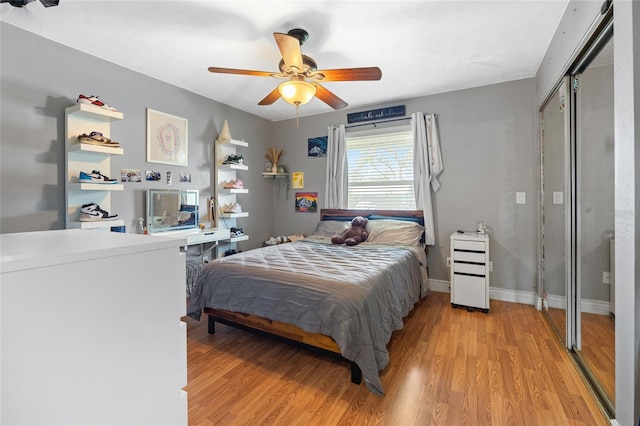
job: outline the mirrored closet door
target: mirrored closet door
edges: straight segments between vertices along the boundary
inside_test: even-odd
[[[570,78],[566,77],[547,101],[541,113],[542,196],[541,269],[543,307],[552,325],[565,344],[571,341],[570,336],[567,335],[568,295],[570,291],[570,242],[570,198],[565,195],[570,194],[571,170],[570,136],[571,114]]]
[[[614,111],[613,54],[613,20],[607,23],[579,57],[554,92],[548,98],[540,111],[541,133],[541,254],[540,273],[543,309],[550,323],[577,363],[610,415],[615,415],[615,305],[613,296],[615,283],[614,258],[615,221],[614,198]]]
[[[614,262],[614,221],[615,217],[614,202],[614,96],[613,67],[613,39],[610,34],[606,34],[599,45],[595,45],[590,59],[577,70],[575,75],[577,90],[575,94],[576,130],[576,212],[577,250],[576,277],[578,298],[576,324],[577,333],[573,348],[586,371],[612,408],[615,402],[615,311],[613,293],[615,283]]]

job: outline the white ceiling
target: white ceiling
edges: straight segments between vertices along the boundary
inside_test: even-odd
[[[222,1],[60,0],[59,6],[44,8],[37,0],[23,8],[15,8],[6,3],[0,5],[1,20],[87,53],[272,121],[295,118],[295,108],[280,99],[270,106],[257,106],[258,102],[282,81],[273,78],[208,73],[208,66],[249,69],[264,71],[278,71],[280,56],[272,34],[298,28],[306,29],[311,36],[302,48],[303,53],[314,58],[321,69],[379,66],[383,72],[381,81],[328,82],[323,85],[355,108],[381,103],[392,104],[398,100],[531,77],[535,75],[567,4],[567,0],[471,1]],[[314,98],[310,103],[300,107],[300,117],[333,111],[330,107]],[[110,103],[108,93],[94,93]]]

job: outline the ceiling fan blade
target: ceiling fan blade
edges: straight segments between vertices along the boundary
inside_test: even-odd
[[[209,67],[208,70],[213,73],[219,73],[232,74],[245,75],[265,77],[270,77],[275,73],[263,71],[249,70],[237,69],[227,68],[213,67]]]
[[[303,63],[301,49],[299,40],[287,34],[279,33],[273,33],[273,35],[280,51],[285,65],[291,68],[295,68],[302,73],[303,70]]]
[[[321,85],[316,82],[311,82],[316,88],[316,97],[330,106],[334,109],[337,110],[345,108],[348,104],[333,93]]]
[[[376,80],[380,80],[382,76],[381,70],[377,67],[365,67],[361,68],[351,68],[337,69],[319,70],[314,74],[319,74],[324,76],[324,78],[320,78],[320,81],[355,81]]]
[[[259,102],[258,105],[271,105],[281,97],[278,86],[273,91],[269,93],[266,97]]]

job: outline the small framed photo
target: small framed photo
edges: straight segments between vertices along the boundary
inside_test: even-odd
[[[147,108],[147,162],[184,166],[188,166],[188,119]]]

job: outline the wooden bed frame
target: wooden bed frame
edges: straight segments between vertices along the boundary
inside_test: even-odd
[[[340,349],[335,341],[329,336],[323,334],[307,332],[297,326],[249,314],[233,312],[219,309],[204,308],[203,312],[208,315],[208,333],[215,334],[215,321],[220,323],[274,338],[288,343],[342,359],[351,363],[351,382],[360,385],[362,378],[362,374],[356,363],[342,357]],[[321,209],[321,220],[329,220],[333,217],[343,217],[367,216],[373,214],[392,217],[402,217],[423,218],[422,210],[413,211],[401,210],[357,210],[335,209]]]

